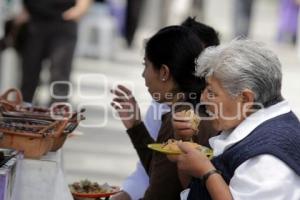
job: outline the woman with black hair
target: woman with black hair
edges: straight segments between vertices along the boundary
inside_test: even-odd
[[[148,40],[146,44],[144,62],[145,68],[142,75],[149,92],[155,101],[169,105],[170,109],[174,109],[175,112],[189,109],[195,106],[200,96],[201,89],[204,85],[201,80],[194,76],[195,68],[195,60],[202,51],[204,47],[204,43],[198,35],[196,30],[191,26],[183,25],[181,26],[170,26],[162,29]],[[140,113],[137,103],[131,93],[126,87],[119,85],[117,89],[112,91],[116,96],[112,101],[112,105],[117,111],[120,116],[130,138],[149,177],[149,185],[142,199],[153,199],[174,200],[179,199],[182,188],[177,172],[177,167],[167,159],[165,155],[152,151],[146,147],[148,144],[156,142],[161,143],[169,139],[174,138],[172,124],[172,110],[163,115],[161,127],[156,141],[150,136],[144,124],[141,120]],[[215,134],[208,130],[204,122],[199,128],[201,133],[205,135]],[[197,23],[195,20],[191,19],[190,23]],[[190,102],[190,107],[185,104]]]

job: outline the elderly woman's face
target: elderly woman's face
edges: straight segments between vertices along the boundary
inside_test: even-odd
[[[213,76],[207,78],[207,85],[201,96],[201,103],[205,104],[207,113],[211,116],[210,119],[213,120],[213,125],[218,131],[229,130],[236,127],[240,123],[244,120],[243,115],[241,111],[243,105],[240,97],[233,97],[228,93],[217,79]]]

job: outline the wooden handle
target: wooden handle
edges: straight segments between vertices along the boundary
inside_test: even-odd
[[[21,93],[18,89],[14,88],[11,88],[9,89],[0,96],[0,99],[6,101],[11,104],[17,105],[21,105],[23,102],[23,98]],[[15,101],[12,101],[8,99],[8,98],[10,94],[14,94],[15,92]]]

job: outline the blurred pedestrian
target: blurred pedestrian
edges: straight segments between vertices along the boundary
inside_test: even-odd
[[[128,47],[131,47],[134,40],[135,33],[137,29],[141,14],[141,10],[144,3],[144,0],[127,0],[127,4],[125,18],[125,27],[124,34],[126,42]]]
[[[205,7],[204,0],[193,0],[192,3],[192,9],[191,7],[192,16],[197,16],[197,19],[201,21],[204,21],[204,9]]]
[[[234,37],[248,37],[249,35],[251,24],[252,12],[253,8],[253,4],[254,0],[234,0],[234,8],[233,23]]]
[[[25,102],[32,102],[36,89],[39,83],[39,78],[43,62],[47,59],[50,63],[50,79],[51,83],[57,83],[53,88],[53,94],[51,102],[58,101],[65,101],[68,99],[70,75],[72,66],[72,63],[77,36],[77,22],[87,11],[92,1],[93,0],[44,0],[40,1],[32,0],[23,0],[24,8],[21,14],[15,19],[19,23],[27,22],[28,26],[26,34],[24,46],[21,51],[22,67],[22,80],[21,89],[23,96]]]
[[[281,42],[285,42],[293,44],[296,44],[297,39],[298,23],[299,4],[299,0],[281,0],[280,3],[279,18],[278,37],[278,41]]]

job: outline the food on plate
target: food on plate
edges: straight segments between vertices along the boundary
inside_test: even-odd
[[[181,140],[179,140],[170,139],[165,143],[163,144],[162,149],[168,151],[176,153],[182,153],[182,152],[179,148],[177,144],[178,144],[179,141],[181,142]],[[193,142],[184,141],[184,143],[188,145],[193,148],[197,148],[201,149],[201,145],[198,144]]]
[[[158,143],[148,144],[148,148],[152,149],[152,150],[160,152],[165,154],[174,155],[178,155],[184,153],[179,149],[178,144],[180,142],[182,142],[195,149],[200,151],[206,155],[209,159],[212,159],[213,157],[213,150],[209,148],[198,144],[190,141],[182,141],[173,139],[169,139],[167,142],[163,143]]]
[[[106,193],[110,193],[115,191],[115,188],[110,186],[106,183],[102,185],[100,185],[96,182],[92,182],[86,179],[79,182],[74,182],[74,183],[69,185],[69,187],[72,194],[76,193],[93,194]]]
[[[198,131],[198,127],[200,123],[201,119],[191,108],[190,110],[186,110],[182,111],[180,111],[184,114],[185,118],[189,119],[190,123],[191,121],[192,126],[191,128],[196,131]]]

